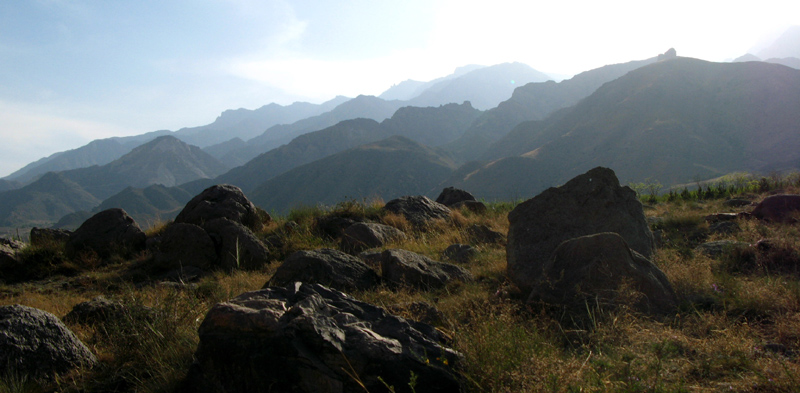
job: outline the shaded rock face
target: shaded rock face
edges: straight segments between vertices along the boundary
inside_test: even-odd
[[[451,211],[448,207],[436,202],[425,196],[407,196],[389,201],[384,207],[386,211],[402,215],[411,223],[418,227],[423,227],[427,225],[432,221],[438,219],[445,220],[449,219]]]
[[[750,246],[748,243],[734,241],[728,240],[720,240],[718,241],[714,241],[708,242],[698,245],[695,249],[695,251],[703,254],[709,257],[714,258],[720,256],[726,252],[731,250],[735,248],[742,248]]]
[[[443,345],[444,337],[432,326],[393,316],[381,308],[358,301],[342,293],[317,284],[295,283],[284,288],[273,287],[243,294],[227,302],[217,304],[209,311],[199,329],[199,343],[194,363],[187,377],[185,390],[196,392],[254,392],[258,391],[331,393],[350,392],[387,392],[385,385],[379,381],[378,376],[401,392],[407,392],[411,371],[417,376],[417,390],[429,392],[458,392],[462,389],[456,372],[462,355]],[[357,376],[364,386],[359,386],[352,376]]]
[[[380,279],[376,272],[358,258],[337,250],[327,249],[320,249],[311,251],[298,251],[289,256],[273,275],[265,287],[274,286],[282,287],[298,281],[312,284],[317,283],[342,291],[364,290],[372,288],[379,284]]]
[[[208,188],[188,202],[184,208],[175,219],[175,223],[188,223],[203,226],[214,219],[225,218],[238,223],[254,231],[262,230],[262,222],[255,205],[247,199],[243,192],[236,186],[224,184],[212,186]]]
[[[671,285],[662,271],[641,255],[629,249],[622,237],[615,233],[600,233],[567,240],[557,247],[553,254],[553,258],[543,266],[543,274],[532,290],[528,302],[542,301],[546,303],[578,308],[585,307],[585,302],[598,300],[602,304],[613,304],[617,302],[622,284],[639,293],[633,305],[642,311],[653,313],[665,313],[674,309],[677,303],[677,298]]]
[[[33,227],[30,232],[30,243],[34,245],[38,245],[43,244],[49,241],[62,242],[67,242],[72,232],[64,229],[42,228]]]
[[[371,248],[380,247],[390,242],[402,240],[406,238],[405,233],[391,226],[375,223],[356,223],[345,229],[341,242],[341,247],[345,252],[356,253]]]
[[[152,253],[154,266],[159,269],[166,270],[180,269],[191,266],[205,270],[213,268],[217,260],[217,255],[215,245],[211,238],[204,229],[194,224],[178,223],[173,223],[166,228],[162,234],[147,244]]]
[[[473,213],[478,214],[482,214],[486,213],[488,209],[484,203],[477,201],[462,201],[449,206],[453,209],[465,209]]]
[[[467,235],[472,242],[476,244],[502,244],[506,243],[506,236],[499,232],[493,230],[488,226],[480,224],[469,226],[466,231]]]
[[[361,222],[365,222],[365,218],[355,217],[344,217],[332,215],[316,217],[314,226],[315,232],[323,236],[333,239],[337,239],[341,237],[346,229],[355,224]]]
[[[18,241],[0,238],[0,271],[14,266],[18,263],[17,257],[17,253],[24,247],[24,243]]]
[[[759,219],[767,221],[789,223],[796,222],[800,214],[797,213],[800,211],[800,195],[787,194],[771,195],[766,198],[756,206],[752,212],[752,216]]]
[[[381,268],[383,281],[388,284],[396,286],[406,286],[424,290],[444,287],[451,280],[470,281],[474,278],[466,269],[447,263],[439,262],[407,250],[392,249],[384,251],[381,255]]]
[[[444,259],[463,264],[467,263],[478,255],[478,251],[470,245],[460,244],[454,244],[449,246],[444,250],[442,254]]]
[[[76,230],[70,236],[65,249],[69,254],[74,255],[86,251],[93,251],[102,259],[118,253],[134,253],[145,249],[146,236],[135,221],[123,209],[113,208],[98,213],[89,218]]]
[[[82,302],[74,306],[72,310],[64,317],[64,321],[89,325],[102,324],[108,321],[120,319],[124,314],[126,309],[121,303],[111,301],[102,296],[99,296],[89,301]]]
[[[444,205],[450,207],[460,202],[467,201],[477,201],[473,195],[466,191],[452,187],[446,187],[440,194],[437,198],[436,202]]]
[[[641,204],[636,197],[636,193],[628,187],[621,187],[613,171],[606,168],[598,167],[574,178],[561,187],[548,189],[537,196],[519,205],[509,213],[509,228],[507,250],[508,274],[513,283],[524,291],[532,290],[532,284],[540,278],[544,266],[550,259],[553,252],[563,242],[572,238],[606,232],[618,233],[632,249],[647,258],[651,258],[655,248],[653,236],[645,220]]]
[[[16,304],[0,307],[0,369],[14,373],[36,377],[50,377],[54,374],[60,374],[79,367],[90,367],[98,363],[95,357],[88,349],[58,318],[51,314],[41,310]]]
[[[236,269],[257,269],[263,266],[268,262],[269,252],[266,246],[247,228],[241,224],[226,218],[217,218],[206,223],[203,228],[214,243],[218,259],[216,265],[221,268],[229,270]]]

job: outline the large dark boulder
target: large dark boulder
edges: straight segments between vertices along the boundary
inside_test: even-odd
[[[298,281],[308,283],[318,283],[338,290],[349,291],[371,289],[379,284],[380,279],[376,272],[368,266],[360,259],[340,251],[331,249],[320,249],[308,251],[298,251],[289,256],[273,275],[265,287],[274,286],[285,286]]]
[[[451,212],[449,208],[441,204],[436,202],[425,196],[405,196],[390,201],[384,206],[384,210],[403,216],[412,224],[417,227],[424,227],[430,224],[434,220],[449,220]]]
[[[209,311],[199,329],[199,342],[194,363],[187,377],[185,391],[200,392],[311,392],[316,393],[371,392],[376,393],[389,391],[379,377],[398,392],[411,392],[408,383],[412,372],[417,376],[417,392],[460,392],[461,386],[458,371],[461,355],[443,345],[444,336],[432,326],[394,316],[383,309],[357,300],[345,294],[317,284],[305,284],[297,282],[284,288],[273,287],[243,294],[227,302],[217,304]]]
[[[0,238],[0,272],[6,269],[12,269],[18,264],[18,258],[17,256],[18,252],[24,248],[25,244],[21,242],[4,238]],[[0,280],[4,277],[0,276]]]
[[[337,239],[341,237],[346,229],[355,224],[361,222],[365,222],[365,219],[361,217],[344,217],[336,215],[324,215],[315,219],[314,224],[314,232],[320,235],[332,239]]]
[[[64,321],[71,323],[77,323],[87,325],[100,325],[110,321],[117,321],[121,319],[126,312],[126,308],[121,303],[109,300],[102,296],[99,296],[89,301],[82,302],[74,306],[72,310],[64,316]]]
[[[402,240],[406,238],[405,233],[396,228],[386,225],[375,223],[355,223],[345,230],[341,240],[341,249],[347,252],[356,253],[371,248],[380,247],[390,242]]]
[[[4,370],[7,375],[25,375],[38,378],[47,378],[81,367],[91,367],[98,362],[90,350],[55,316],[42,310],[17,304],[0,307],[0,370]]]
[[[563,242],[573,238],[605,232],[618,233],[632,249],[648,259],[652,257],[655,247],[653,236],[646,222],[641,204],[632,189],[621,186],[613,171],[607,168],[598,167],[574,178],[561,187],[550,188],[533,198],[522,203],[509,213],[509,228],[507,249],[508,275],[512,282],[524,291],[529,291],[541,275],[545,264],[549,262],[554,251]]]
[[[474,278],[466,269],[452,264],[436,261],[410,251],[398,249],[384,250],[381,256],[381,264],[382,278],[387,284],[395,286],[404,286],[423,290],[441,288],[451,281],[455,280],[462,281],[470,281]]]
[[[615,233],[601,233],[567,240],[557,247],[550,261],[543,266],[543,274],[534,286],[528,300],[533,303],[539,301],[584,311],[587,300],[591,303],[615,306],[619,302],[631,301],[633,306],[642,312],[655,313],[665,313],[674,309],[677,301],[673,288],[662,271],[641,254],[631,250],[621,236]],[[631,299],[626,299],[625,289],[636,291]]]
[[[83,252],[93,252],[102,258],[107,258],[113,255],[119,255],[128,256],[145,249],[146,236],[135,221],[123,209],[113,208],[98,213],[92,216],[70,235],[66,245],[66,251],[73,256]]]
[[[467,201],[477,201],[473,195],[466,191],[452,187],[446,187],[440,194],[437,198],[436,202],[444,205],[450,207],[460,202]]]
[[[248,200],[240,188],[232,185],[224,184],[209,187],[189,201],[175,219],[175,223],[188,223],[203,226],[214,219],[225,218],[241,224],[254,231],[260,231],[263,225],[261,218],[254,204]]]
[[[44,228],[33,227],[30,232],[30,243],[33,245],[38,245],[45,244],[48,242],[56,242],[63,243],[67,242],[72,232],[64,229]]]
[[[217,259],[216,266],[225,270],[240,269],[252,270],[260,268],[268,263],[269,251],[265,244],[261,241],[246,227],[239,223],[226,218],[218,218],[207,222],[203,227],[212,240],[216,249]]]
[[[752,216],[759,219],[767,221],[789,223],[797,222],[800,217],[800,195],[788,194],[771,195],[766,198],[756,206],[752,212]]]
[[[194,224],[178,223],[172,223],[158,236],[148,243],[148,248],[153,256],[153,267],[158,270],[167,271],[184,268],[190,266],[207,271],[214,268],[218,259],[214,242],[204,229]]]

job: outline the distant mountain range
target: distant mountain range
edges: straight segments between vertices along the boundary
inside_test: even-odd
[[[512,63],[489,67],[468,66],[445,78],[429,82],[406,81],[386,91],[381,97],[338,98],[321,105],[297,103],[286,107],[268,105],[257,110],[225,111],[212,125],[95,141],[79,149],[55,154],[0,181],[0,226],[13,227],[78,224],[94,211],[120,206],[145,225],[171,218],[193,196],[212,184],[227,183],[239,186],[263,209],[281,213],[300,205],[333,204],[345,199],[384,198],[415,194],[434,196],[446,186],[464,188],[480,198],[505,200],[527,198],[600,164],[614,169],[623,183],[655,179],[666,185],[712,178],[735,171],[764,172],[800,169],[800,71],[782,65],[756,61],[717,63],[678,57],[673,49],[654,58],[600,67],[556,83],[527,66]],[[412,106],[409,102],[479,95],[479,91],[505,89],[513,74],[516,90],[434,105]],[[497,100],[504,93],[506,98],[483,112],[475,103],[478,99]],[[301,114],[316,113],[286,124],[266,124]],[[182,138],[208,143],[203,149],[186,143]],[[538,80],[520,86],[523,74]],[[237,130],[238,136],[224,130]]]
[[[653,178],[667,185],[711,178],[737,171],[764,172],[797,168],[800,164],[800,86],[800,71],[782,66],[760,62],[734,63],[713,63],[687,58],[677,58],[642,67],[606,84],[576,105],[558,112],[545,120],[522,123],[487,150],[486,156],[494,160],[450,179],[452,185],[464,188],[483,198],[498,199],[534,195],[548,187],[558,184],[593,167],[602,165],[614,169],[622,182],[630,182]]]

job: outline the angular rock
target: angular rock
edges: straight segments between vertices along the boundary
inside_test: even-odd
[[[217,259],[216,266],[225,270],[240,269],[251,270],[260,268],[268,262],[269,252],[266,246],[245,226],[226,218],[218,218],[207,222],[203,228],[212,240],[216,249]]]
[[[102,296],[98,296],[92,300],[80,303],[74,306],[72,310],[64,317],[64,321],[72,323],[76,323],[89,325],[102,324],[109,321],[121,318],[125,312],[125,308],[121,303],[111,301]]]
[[[66,245],[67,254],[74,255],[87,251],[92,251],[102,258],[107,258],[114,254],[129,255],[144,250],[146,242],[146,236],[135,221],[123,209],[113,208],[98,213],[92,216],[70,235]]]
[[[734,248],[744,247],[748,247],[750,245],[747,243],[728,240],[720,240],[718,241],[713,241],[704,243],[699,245],[694,250],[707,256],[713,258],[717,257],[730,250]]]
[[[327,216],[316,217],[314,226],[315,232],[331,239],[337,239],[341,237],[346,229],[355,224],[361,222],[365,222],[365,218],[355,217],[344,217],[333,215],[325,215]]]
[[[214,243],[204,229],[194,224],[178,223],[172,223],[158,236],[148,242],[148,249],[153,254],[153,266],[160,270],[172,270],[191,266],[206,270],[210,270],[216,265],[217,255]]]
[[[175,223],[188,223],[204,227],[206,223],[219,218],[226,218],[242,225],[254,231],[262,230],[262,220],[254,204],[248,200],[240,188],[232,185],[224,184],[209,187],[189,201],[175,219]]]
[[[410,223],[417,227],[424,227],[430,224],[434,220],[449,220],[451,212],[449,208],[441,204],[436,202],[425,196],[405,196],[400,198],[392,200],[386,203],[384,210],[397,214],[403,215]]]
[[[383,309],[354,299],[342,293],[317,284],[296,283],[283,288],[269,288],[243,294],[227,302],[217,304],[209,311],[199,329],[199,343],[195,356],[195,361],[187,377],[185,391],[242,393],[255,391],[327,393],[360,392],[386,392],[386,388],[378,377],[401,392],[409,392],[408,383],[412,371],[417,377],[417,392],[461,392],[461,382],[457,372],[462,355],[443,345],[444,336],[431,326],[393,316]]]
[[[477,201],[473,195],[466,191],[452,187],[446,187],[440,194],[437,198],[436,202],[444,205],[450,207],[460,202],[467,201]]]
[[[14,374],[35,377],[47,378],[81,367],[91,367],[97,363],[96,358],[86,346],[55,316],[45,311],[21,305],[16,304],[0,307],[0,370]]]
[[[800,211],[800,195],[788,194],[771,195],[766,198],[756,206],[752,212],[752,216],[761,220],[774,222],[791,223],[796,222],[800,215],[797,211]]]
[[[730,234],[735,232],[740,229],[739,225],[733,221],[720,221],[709,225],[709,229],[710,233],[723,234]]]
[[[506,236],[499,232],[493,230],[486,225],[476,224],[468,227],[466,231],[470,241],[476,244],[504,244],[506,241]]]
[[[274,286],[282,287],[298,281],[311,284],[321,284],[342,291],[364,290],[373,288],[379,284],[380,279],[377,273],[358,258],[337,250],[329,249],[319,249],[310,251],[298,251],[289,256],[273,275],[265,287]]]
[[[383,252],[381,256],[381,268],[383,281],[388,284],[396,286],[405,286],[424,290],[442,288],[449,282],[454,280],[465,281],[471,281],[474,277],[465,269],[452,264],[435,261],[410,251],[398,249],[390,249]]]
[[[30,243],[33,245],[37,245],[44,244],[51,241],[65,243],[69,238],[72,232],[64,229],[42,228],[33,227],[30,232]]]
[[[544,265],[550,261],[552,253],[563,242],[573,238],[605,232],[618,233],[632,249],[647,258],[651,258],[655,248],[653,236],[646,222],[642,207],[634,191],[628,187],[621,187],[613,171],[607,168],[598,167],[574,178],[561,187],[548,189],[537,196],[522,203],[509,213],[509,228],[507,249],[508,275],[512,282],[524,291],[529,291],[541,275]]]
[[[470,211],[476,214],[482,214],[486,213],[488,209],[484,203],[477,201],[462,201],[449,206],[453,209],[465,209]]]
[[[653,313],[664,313],[673,310],[677,303],[677,298],[671,285],[662,271],[641,255],[629,249],[622,237],[615,233],[601,233],[576,238],[565,241],[554,251],[553,257],[543,268],[543,274],[534,287],[529,297],[528,302],[540,301],[580,309],[585,306],[587,300],[613,305],[616,301],[623,283],[641,294],[636,300],[634,305],[641,311]]]
[[[18,262],[17,256],[18,252],[24,248],[25,244],[19,241],[0,238],[0,271],[4,270],[8,268],[12,268],[16,266]]]
[[[454,244],[447,247],[443,252],[443,259],[463,264],[467,263],[478,255],[478,251],[470,245],[460,244]]]
[[[380,247],[388,243],[395,241],[404,240],[406,237],[405,233],[396,228],[386,225],[375,223],[355,223],[346,229],[343,234],[341,241],[341,247],[345,252],[356,253],[371,248]]]

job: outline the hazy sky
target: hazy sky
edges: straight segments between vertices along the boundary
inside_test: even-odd
[[[546,73],[569,75],[608,64],[651,57],[674,46],[679,55],[721,61],[741,56],[762,40],[792,25],[800,25],[800,2],[795,0],[747,2],[721,1],[488,1],[410,0],[398,1],[144,0],[2,0],[0,8],[0,177],[38,158],[83,145],[93,139],[208,124],[224,109],[255,108],[273,102],[288,104],[294,101],[322,102],[337,95],[379,94],[393,84],[407,79],[428,80],[451,73],[457,66],[520,61]]]

